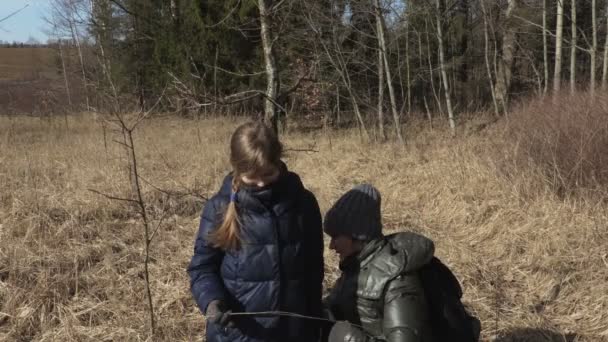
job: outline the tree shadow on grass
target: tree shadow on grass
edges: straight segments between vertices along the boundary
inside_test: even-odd
[[[582,336],[572,333],[563,333],[556,331],[546,329],[534,328],[515,328],[499,335],[493,342],[574,342],[581,341]]]

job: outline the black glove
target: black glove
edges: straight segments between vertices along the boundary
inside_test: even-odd
[[[330,332],[328,340],[330,342],[367,342],[368,338],[366,334],[360,329],[345,321],[338,321],[333,327]]]
[[[209,303],[206,314],[208,321],[214,324],[216,324],[222,327],[229,327],[233,326],[233,323],[230,319],[231,310],[228,310],[223,301],[218,300],[214,300]]]

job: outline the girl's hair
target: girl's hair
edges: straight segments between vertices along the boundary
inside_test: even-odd
[[[225,250],[234,250],[240,248],[241,243],[240,230],[240,223],[235,201],[235,195],[241,185],[241,177],[245,175],[249,176],[256,175],[271,168],[279,168],[283,151],[282,146],[277,136],[273,130],[261,122],[248,122],[238,127],[234,132],[231,138],[230,147],[230,161],[233,169],[232,180],[232,185],[230,202],[226,210],[223,221],[219,227],[209,236],[213,246]]]

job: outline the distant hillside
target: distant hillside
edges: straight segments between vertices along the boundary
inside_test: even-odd
[[[43,79],[56,79],[59,75],[60,60],[56,55],[56,51],[50,48],[18,48],[0,47],[0,82],[5,81],[29,81]]]
[[[57,49],[50,47],[6,47],[0,47],[0,106],[3,110],[0,114],[30,114],[47,115],[63,111],[69,103],[76,104],[82,102],[83,92],[83,87],[77,55],[75,49],[64,49],[64,54],[70,89],[70,96],[68,100],[63,74],[61,60]]]

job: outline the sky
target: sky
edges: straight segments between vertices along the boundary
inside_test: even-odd
[[[12,42],[12,41],[25,42],[32,37],[43,43],[48,39],[48,35],[44,32],[47,26],[42,17],[48,12],[49,0],[0,0],[0,20],[5,17],[29,4],[29,6],[17,14],[6,20],[0,22],[0,40]]]

